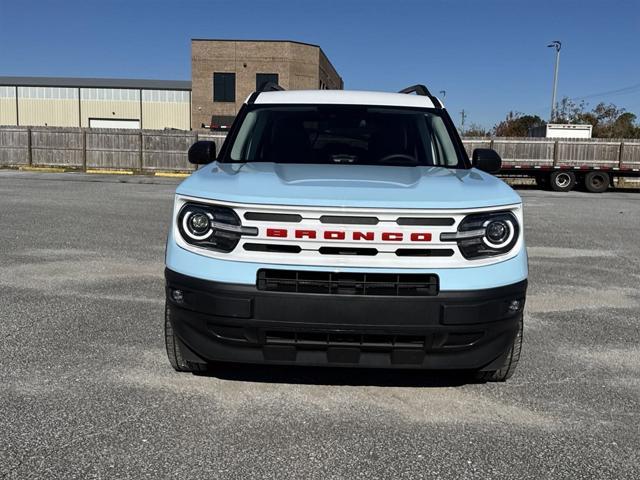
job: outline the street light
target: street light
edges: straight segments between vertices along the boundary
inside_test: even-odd
[[[562,45],[560,41],[555,40],[550,43],[547,47],[551,48],[555,48],[556,52],[556,58],[554,72],[554,77],[552,97],[551,110],[550,123],[554,120],[555,116],[556,96],[557,85],[560,53],[561,47]]]

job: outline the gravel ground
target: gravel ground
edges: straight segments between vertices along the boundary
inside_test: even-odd
[[[216,370],[209,377],[174,373],[166,360],[162,334],[163,308],[163,246],[176,180],[164,179],[0,171],[0,426],[0,478],[319,478],[640,478],[640,195],[636,192],[554,194],[535,190],[519,190],[524,198],[531,271],[523,356],[516,375],[506,384],[467,384],[460,378],[417,372],[232,367]]]

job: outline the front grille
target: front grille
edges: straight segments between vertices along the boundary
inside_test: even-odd
[[[383,296],[433,296],[438,294],[439,286],[438,276],[433,274],[401,274],[326,272],[260,269],[257,276],[257,286],[259,290],[278,292],[328,294],[326,295],[360,295]]]

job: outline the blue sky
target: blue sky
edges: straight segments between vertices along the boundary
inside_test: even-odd
[[[557,39],[563,41],[558,96],[580,97],[635,86],[623,92],[600,95],[588,99],[591,107],[600,101],[612,102],[640,115],[640,1],[544,0],[530,1],[324,0],[214,1],[70,0],[64,1],[0,0],[0,75],[26,75],[190,79],[190,38],[288,39],[320,44],[345,81],[346,89],[396,90],[412,83],[426,83],[434,93],[446,89],[445,103],[457,124],[463,108],[467,113],[467,124],[474,122],[490,128],[510,110],[537,114],[545,118],[549,115],[554,55],[547,42]]]

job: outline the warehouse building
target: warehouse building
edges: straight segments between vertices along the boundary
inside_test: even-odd
[[[286,89],[343,89],[343,81],[319,46],[292,41],[225,40],[193,39],[191,43],[192,81],[40,77],[16,77],[0,76],[0,125],[153,129],[186,129],[230,125],[242,104],[251,93],[267,82],[277,83]]]
[[[0,125],[49,126],[71,127],[160,129],[173,128],[186,130],[190,129],[190,112],[191,82],[185,81],[130,80],[120,79],[60,78],[54,77],[0,77]]]
[[[199,128],[204,125],[229,125],[247,97],[265,83],[270,82],[276,83],[288,90],[317,89],[344,89],[343,81],[327,57],[319,46],[295,41],[227,40],[206,39],[192,39],[191,45],[192,87],[192,128]]]

